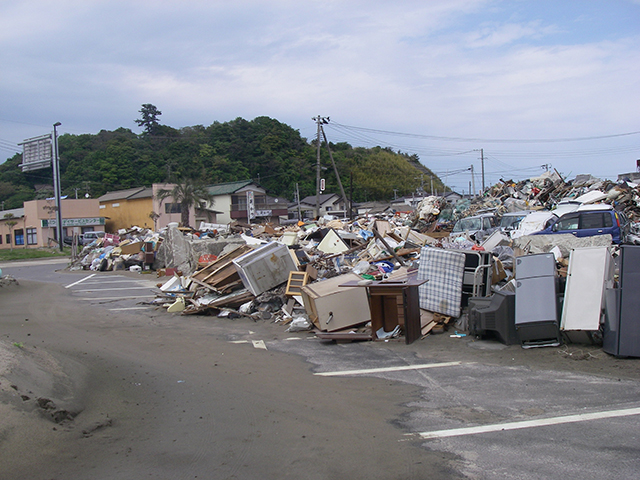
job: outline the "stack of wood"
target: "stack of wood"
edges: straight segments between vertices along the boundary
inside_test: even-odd
[[[423,337],[429,334],[440,334],[445,332],[453,322],[453,317],[444,315],[443,314],[431,312],[427,310],[421,309],[421,333]]]

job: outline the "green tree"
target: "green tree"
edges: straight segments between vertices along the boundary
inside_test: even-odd
[[[156,134],[159,129],[160,125],[158,121],[158,117],[162,114],[154,105],[150,104],[143,104],[141,109],[138,111],[141,115],[142,119],[136,119],[135,121],[137,125],[143,127],[146,134],[152,135]]]
[[[156,197],[162,204],[167,198],[171,197],[175,203],[180,204],[181,218],[181,223],[183,227],[189,227],[189,214],[191,207],[195,207],[199,209],[203,209],[214,203],[214,196],[210,194],[205,185],[197,180],[189,179],[185,179],[184,181],[176,184],[172,189],[168,190],[163,189],[158,191]]]

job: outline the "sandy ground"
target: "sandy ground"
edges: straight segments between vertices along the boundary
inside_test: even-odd
[[[284,328],[270,323],[169,315],[162,310],[154,314],[116,315],[94,309],[90,315],[60,285],[25,282],[0,289],[0,479],[60,480],[65,479],[138,479],[235,478],[258,479],[460,478],[453,468],[454,456],[424,449],[410,441],[401,441],[403,432],[396,423],[407,411],[405,402],[420,395],[415,387],[398,383],[387,389],[388,381],[371,378],[322,378],[308,374],[312,367],[298,356],[229,343],[236,331],[256,330],[262,338],[284,338]],[[467,337],[454,339],[446,335],[432,336],[407,347],[402,341],[386,343],[385,348],[402,350],[413,349],[416,357],[443,361],[460,360],[499,365],[526,366],[533,369],[573,371],[619,378],[640,379],[640,361],[612,358],[596,346],[570,345],[557,348],[524,350],[519,347],[479,341]]]

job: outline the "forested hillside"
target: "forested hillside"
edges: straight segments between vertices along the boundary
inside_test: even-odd
[[[315,194],[317,154],[316,140],[302,138],[298,131],[269,117],[259,117],[249,121],[240,118],[224,123],[216,122],[209,126],[192,126],[178,129],[156,123],[138,122],[146,128],[140,136],[125,128],[93,134],[75,135],[65,134],[59,137],[60,163],[63,195],[80,198],[87,194],[95,198],[109,191],[149,185],[159,182],[173,182],[188,178],[199,179],[206,184],[211,184],[250,179],[260,183],[272,195],[293,199],[297,182],[302,197]],[[349,197],[352,188],[354,201],[388,200],[397,195],[411,194],[420,184],[420,174],[431,175],[430,171],[420,164],[418,158],[378,147],[369,149],[339,143],[330,145],[345,191]],[[53,195],[51,168],[22,174],[20,167],[21,155],[17,154],[0,166],[0,198],[6,209],[21,207],[24,201]],[[326,181],[326,192],[340,193],[327,148],[323,145],[321,151],[322,176]],[[441,181],[434,176],[435,186],[442,190]]]

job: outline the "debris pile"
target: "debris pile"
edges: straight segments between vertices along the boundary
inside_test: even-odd
[[[565,319],[577,315],[563,306],[565,283],[569,283],[575,251],[597,250],[608,265],[601,282],[591,282],[589,295],[602,300],[606,289],[617,288],[612,259],[626,248],[613,244],[611,235],[580,236],[556,234],[534,236],[565,212],[577,211],[578,207],[598,205],[602,212],[607,207],[629,220],[627,243],[640,243],[640,186],[627,181],[616,183],[582,175],[568,182],[556,172],[549,172],[522,182],[502,181],[479,196],[448,203],[444,197],[427,196],[412,211],[360,216],[350,221],[327,217],[291,225],[229,225],[225,231],[207,232],[188,231],[171,225],[159,233],[134,228],[85,247],[74,267],[102,270],[132,268],[156,270],[160,279],[158,296],[152,303],[184,315],[214,315],[230,318],[245,317],[279,323],[290,331],[311,331],[321,339],[342,340],[387,340],[404,337],[407,343],[455,327],[457,331],[472,331],[475,336],[495,335],[499,340],[518,338],[521,343],[555,344],[570,337],[564,327]],[[541,291],[520,289],[527,278],[526,257],[545,266],[546,289],[538,303],[552,306],[549,318],[522,320],[527,316],[514,307],[516,295],[521,306]],[[457,221],[489,212],[497,222],[480,235],[449,235]],[[508,322],[509,332],[497,332],[497,327],[481,323],[493,307],[500,309],[500,322]],[[514,230],[499,228],[499,220],[510,212],[522,212]],[[532,230],[516,231],[528,215],[543,217]],[[601,322],[590,337],[591,341],[602,333],[604,302],[596,308]],[[545,322],[545,328],[536,328],[537,321]]]

